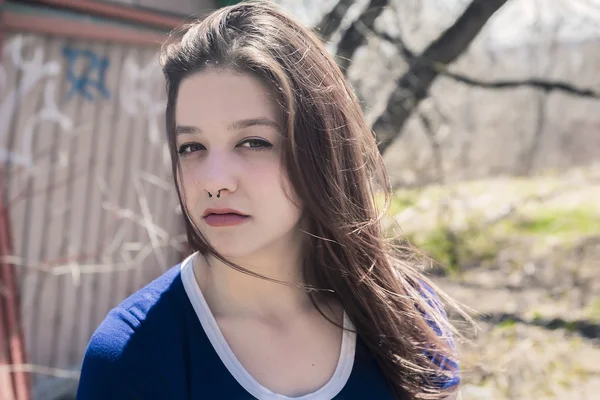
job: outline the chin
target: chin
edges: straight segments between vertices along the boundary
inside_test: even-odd
[[[218,253],[224,257],[231,260],[236,259],[241,260],[250,257],[258,252],[259,248],[255,244],[246,246],[238,241],[232,245],[231,241],[223,242],[218,241],[216,242],[211,242],[211,244]]]

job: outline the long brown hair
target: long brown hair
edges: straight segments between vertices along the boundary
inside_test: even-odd
[[[374,357],[398,399],[442,399],[457,388],[442,390],[440,383],[455,378],[451,369],[442,371],[433,359],[457,359],[447,337],[438,333],[453,331],[438,301],[432,298],[430,289],[435,287],[408,258],[386,239],[381,227],[381,216],[374,198],[378,191],[384,192],[386,209],[389,204],[391,189],[374,136],[364,117],[356,97],[344,76],[317,36],[271,3],[252,1],[220,9],[174,33],[173,39],[163,46],[161,62],[167,85],[166,123],[174,177],[178,184],[179,165],[174,133],[176,100],[181,82],[188,76],[208,68],[222,68],[251,74],[268,84],[284,113],[284,139],[283,163],[293,186],[303,205],[303,217],[307,229],[304,274],[311,298],[316,307],[320,296],[332,296],[339,301],[354,324],[359,338]],[[176,185],[184,216],[190,247],[204,254],[210,253],[241,272],[267,279],[226,260],[212,249],[190,218],[182,199],[182,188]],[[436,289],[438,296],[448,299]]]

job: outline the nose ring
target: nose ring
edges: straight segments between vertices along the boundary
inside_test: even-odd
[[[217,193],[217,196],[215,197],[220,198],[220,194],[221,190],[220,189]],[[211,198],[214,196],[208,191],[207,190],[209,198]]]

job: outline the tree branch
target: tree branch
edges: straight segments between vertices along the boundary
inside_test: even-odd
[[[357,20],[353,22],[350,26],[344,33],[337,47],[336,55],[338,60],[338,64],[343,71],[347,70],[351,64],[353,56],[358,48],[365,44],[366,40],[366,35],[362,32],[365,30],[373,31],[375,21],[388,5],[390,0],[371,0],[366,9]]]
[[[344,17],[350,7],[354,2],[353,0],[340,0],[329,13],[323,16],[320,22],[313,29],[321,38],[325,42],[329,41],[333,35],[339,28]]]
[[[600,93],[591,89],[587,89],[579,88],[572,84],[567,82],[550,80],[538,78],[530,78],[518,80],[504,80],[486,81],[470,77],[462,74],[449,71],[446,65],[429,63],[430,67],[436,71],[439,75],[443,75],[456,81],[467,85],[490,89],[512,89],[522,87],[529,87],[540,90],[546,93],[554,91],[560,91],[575,96],[587,98],[600,99]],[[421,59],[410,50],[406,46],[402,38],[394,38],[383,32],[375,32],[371,31],[371,34],[378,36],[379,38],[397,46],[409,63],[415,63],[426,64],[427,60]]]
[[[508,0],[473,0],[452,26],[445,31],[420,55],[411,64],[408,71],[397,80],[397,89],[390,97],[386,108],[373,125],[373,129],[377,135],[380,153],[383,153],[400,135],[404,125],[414,109],[427,95],[430,87],[440,73],[432,68],[427,64],[449,64],[456,60],[469,46],[492,15],[502,7]],[[426,63],[420,62],[425,59]]]
[[[588,98],[600,99],[600,93],[590,89],[582,89],[566,82],[546,80],[537,78],[532,78],[520,80],[508,80],[486,81],[480,80],[456,73],[451,72],[445,69],[438,69],[438,73],[459,82],[472,86],[490,89],[511,89],[521,87],[529,87],[537,89],[547,93],[553,91],[561,91],[571,95]]]

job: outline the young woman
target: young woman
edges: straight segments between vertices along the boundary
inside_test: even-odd
[[[336,64],[315,35],[271,4],[255,1],[221,9],[188,27],[176,40],[164,47],[161,61],[168,88],[166,120],[175,181],[186,224],[189,242],[195,253],[113,309],[91,339],[83,363],[77,399],[375,399],[432,399],[455,398],[460,380],[449,325],[432,284],[383,238],[376,198],[378,191],[390,192],[374,136],[365,121],[359,103]]]

